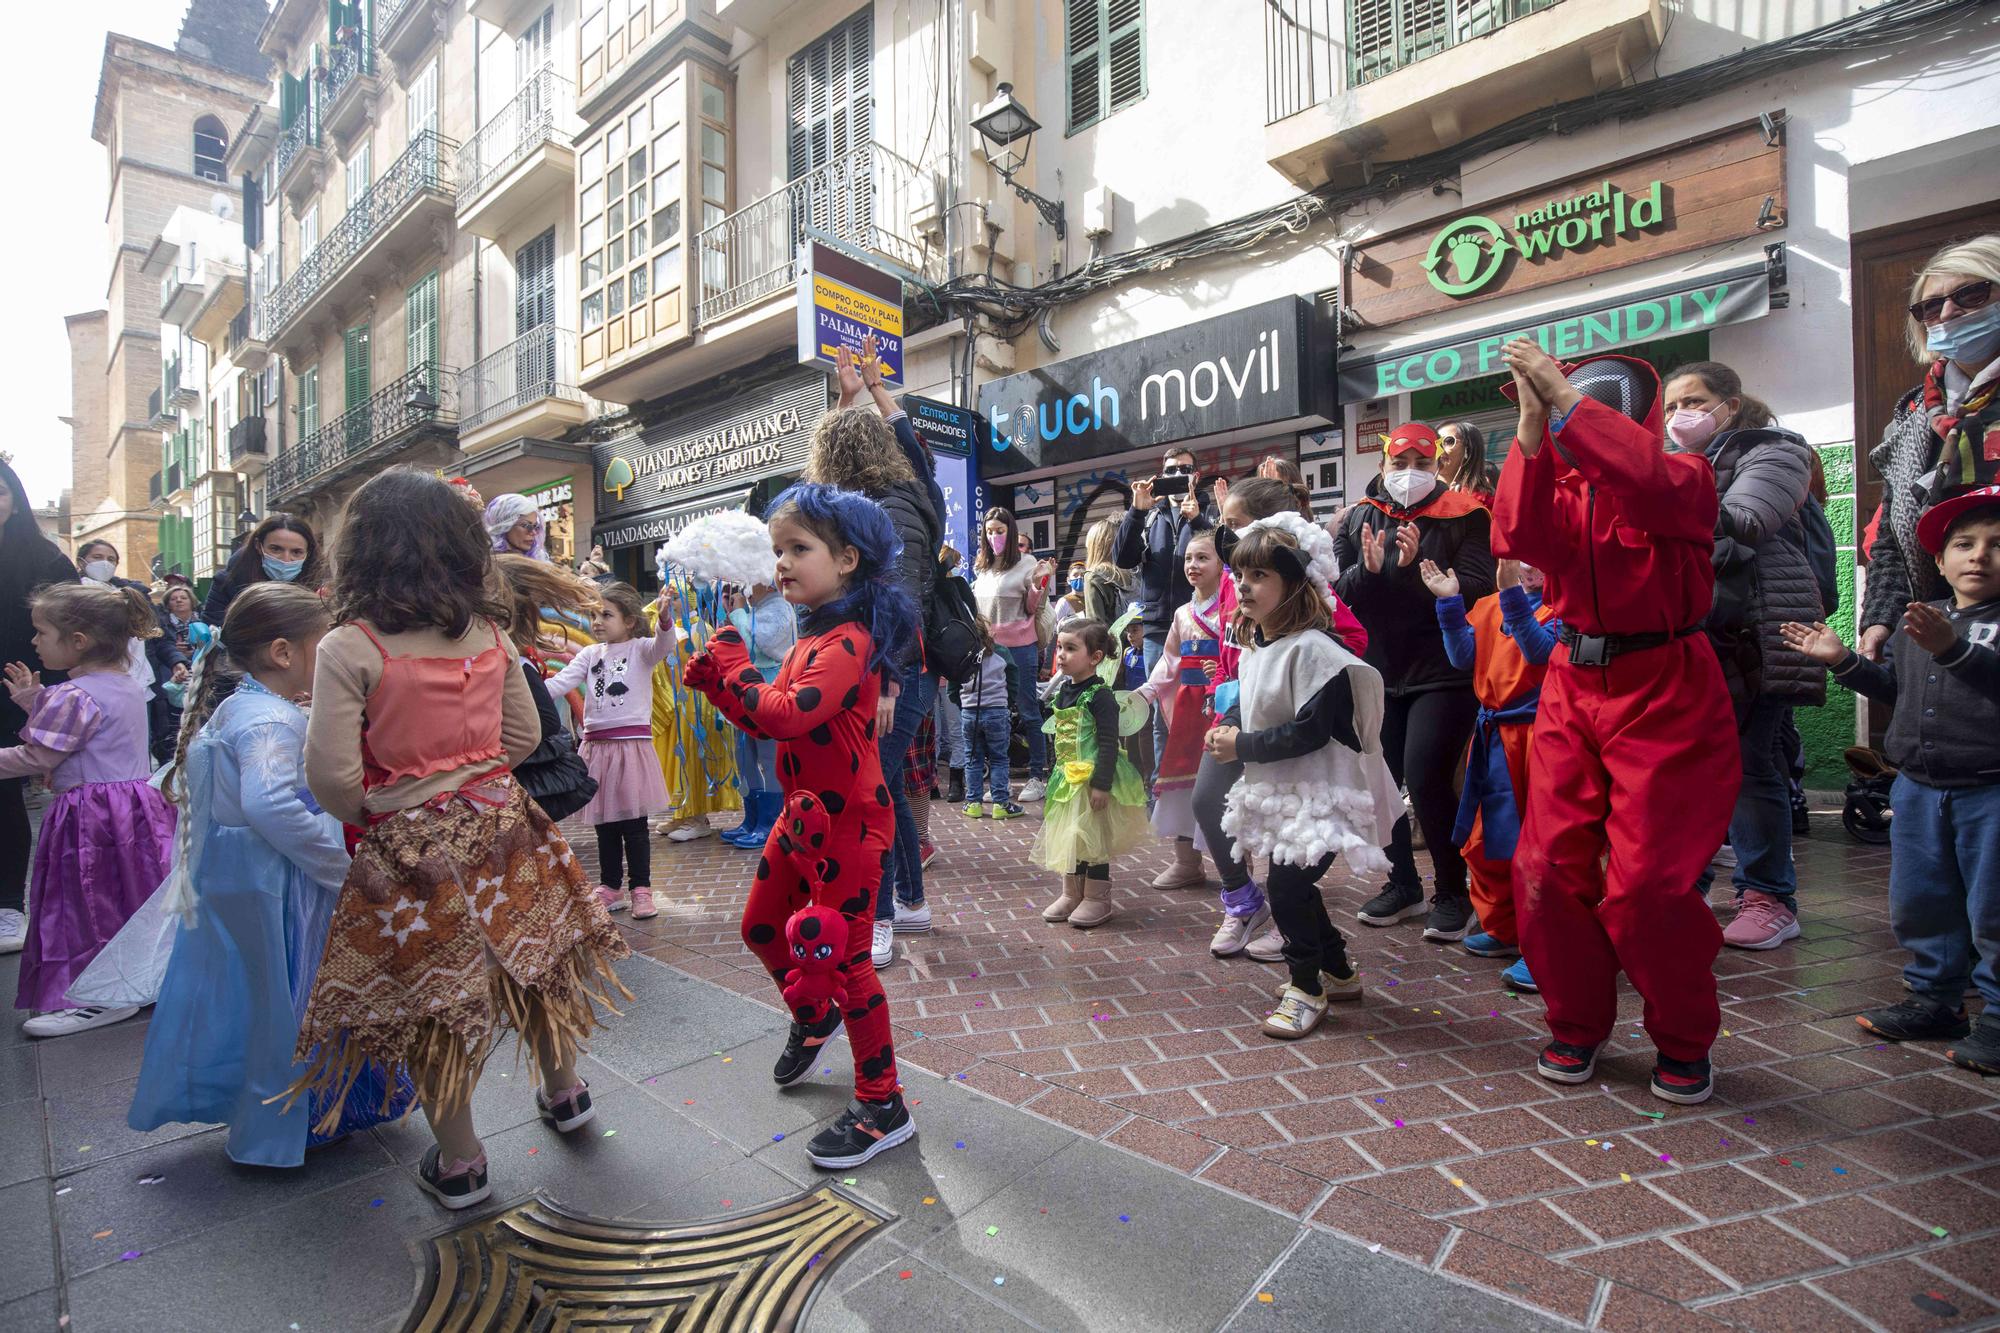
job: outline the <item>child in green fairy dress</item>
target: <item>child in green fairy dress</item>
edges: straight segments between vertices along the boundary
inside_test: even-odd
[[[1054,755],[1046,792],[1042,827],[1030,853],[1037,862],[1064,875],[1062,895],[1041,913],[1046,920],[1089,930],[1115,915],[1110,902],[1110,861],[1149,837],[1144,782],[1125,754],[1120,740],[1126,713],[1136,713],[1135,726],[1146,720],[1143,701],[1123,702],[1105,675],[1118,664],[1111,630],[1095,619],[1075,616],[1059,625],[1055,645],[1055,671],[1060,680],[1044,730],[1052,735]]]

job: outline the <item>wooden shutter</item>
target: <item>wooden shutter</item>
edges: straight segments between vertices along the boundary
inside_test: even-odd
[[[1395,29],[1398,0],[1348,0],[1349,86],[1354,86],[1382,76],[1394,68],[1396,63]]]
[[[1072,132],[1094,123],[1102,117],[1103,85],[1101,62],[1104,49],[1104,0],[1065,0],[1065,52],[1068,96],[1067,127]]]
[[[371,392],[371,329],[365,324],[346,330],[343,338],[344,388],[343,410],[351,411],[365,403]]]
[[[554,250],[554,232],[552,228],[521,248],[515,258],[517,285],[515,309],[516,337],[521,337],[534,329],[553,322],[554,287],[553,272]]]
[[[793,55],[787,65],[787,178],[795,180],[868,144],[872,139],[872,11],[865,9]]]
[[[1146,89],[1144,50],[1144,17],[1143,0],[1108,0],[1106,11],[1106,46],[1105,73],[1102,82],[1108,91],[1103,115],[1110,115],[1144,97]]]
[[[436,131],[438,127],[438,63],[434,57],[409,83],[406,104],[406,129],[409,140],[413,142],[425,131]]]
[[[246,250],[255,251],[262,243],[263,215],[263,204],[259,178],[246,173],[241,179],[243,218],[243,242]]]
[[[406,372],[428,368],[434,370],[438,357],[438,275],[434,270],[409,288],[406,295]],[[435,391],[435,373],[426,376],[426,385]]]
[[[302,440],[316,433],[319,427],[319,382],[318,367],[314,366],[301,373],[299,377],[299,427]]]

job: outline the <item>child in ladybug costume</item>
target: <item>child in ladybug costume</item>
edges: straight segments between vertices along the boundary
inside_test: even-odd
[[[1701,455],[1665,453],[1658,372],[1633,357],[1600,356],[1566,371],[1533,342],[1517,338],[1503,349],[1521,414],[1516,446],[1505,462],[1495,500],[1493,550],[1546,571],[1545,602],[1565,626],[1545,678],[1531,744],[1532,782],[1513,862],[1521,948],[1545,1001],[1552,1040],[1537,1065],[1552,1082],[1586,1083],[1617,1016],[1616,976],[1622,968],[1644,1000],[1644,1025],[1659,1054],[1650,1084],[1656,1097],[1683,1105],[1705,1101],[1713,1090],[1709,1051],[1720,1024],[1713,963],[1721,944],[1721,928],[1694,883],[1725,834],[1740,782],[1740,757],[1723,741],[1735,733],[1733,713],[1718,662],[1701,625],[1712,603],[1712,546],[1718,499],[1711,467]]]
[[[911,1138],[916,1130],[898,1089],[886,999],[870,955],[876,893],[894,837],[894,813],[879,764],[873,719],[888,652],[917,633],[917,606],[887,579],[902,548],[889,518],[878,505],[857,493],[801,482],[776,497],[767,516],[779,590],[802,613],[799,639],[769,682],[752,666],[748,648],[735,628],[723,628],[685,667],[683,679],[751,738],[776,740],[778,773],[787,795],[786,813],[768,835],[741,922],[744,941],[782,989],[797,962],[786,939],[788,923],[807,905],[830,909],[846,920],[843,1008],[810,1001],[795,1010],[789,1040],[772,1074],[785,1087],[808,1075],[821,1046],[845,1022],[855,1065],[855,1098],[834,1124],[811,1140],[807,1156],[824,1169],[852,1168]],[[826,817],[802,819],[811,805]]]

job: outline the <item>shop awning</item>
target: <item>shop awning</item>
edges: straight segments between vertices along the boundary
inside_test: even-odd
[[[1738,257],[1731,265],[1622,291],[1615,289],[1596,294],[1590,301],[1553,309],[1498,315],[1489,307],[1481,307],[1481,318],[1460,328],[1432,329],[1404,340],[1360,347],[1341,357],[1337,371],[1342,403],[1376,400],[1506,371],[1498,352],[1513,337],[1531,337],[1558,359],[1571,360],[1620,347],[1758,318],[1771,309],[1771,269],[1763,258],[1749,263]]]
[[[753,484],[732,488],[637,515],[629,515],[598,524],[593,530],[592,541],[610,550],[637,544],[656,544],[665,542],[696,518],[733,509],[742,509],[755,488]]]

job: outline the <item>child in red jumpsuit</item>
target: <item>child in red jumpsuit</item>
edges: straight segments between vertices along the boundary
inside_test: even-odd
[[[756,672],[740,634],[725,627],[686,666],[683,679],[752,739],[774,739],[786,806],[764,845],[742,919],[743,940],[781,987],[795,962],[786,945],[786,921],[808,905],[832,909],[847,921],[846,1008],[809,1004],[795,1012],[789,1040],[772,1074],[785,1087],[808,1075],[820,1048],[845,1021],[855,1066],[855,1098],[834,1124],[811,1140],[807,1156],[824,1169],[852,1168],[913,1136],[915,1128],[898,1089],[886,999],[870,953],[877,888],[894,838],[894,814],[880,767],[873,720],[887,654],[916,635],[917,611],[910,598],[887,581],[901,548],[888,515],[865,496],[824,485],[800,482],[778,496],[767,514],[780,592],[802,611],[800,636],[771,682]]]
[[[1724,742],[1735,724],[1721,670],[1701,625],[1712,603],[1712,535],[1719,505],[1712,470],[1700,455],[1664,453],[1658,373],[1637,359],[1605,355],[1565,371],[1533,342],[1521,339],[1504,348],[1521,414],[1516,447],[1506,460],[1495,501],[1494,552],[1546,570],[1545,600],[1565,626],[1545,679],[1531,749],[1532,782],[1514,864],[1521,947],[1545,999],[1552,1041],[1537,1063],[1542,1076],[1560,1083],[1587,1082],[1617,1016],[1616,975],[1622,967],[1644,1000],[1644,1025],[1659,1053],[1650,1084],[1655,1095],[1683,1105],[1705,1101],[1713,1089],[1708,1053],[1720,1025],[1713,966],[1721,931],[1694,882],[1725,833],[1740,782],[1740,764]]]

